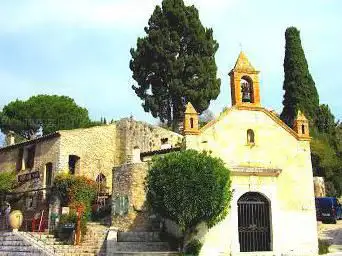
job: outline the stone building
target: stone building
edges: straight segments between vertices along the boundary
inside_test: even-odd
[[[26,218],[31,218],[33,214],[45,209],[46,215],[47,216],[46,192],[53,183],[55,176],[60,173],[65,172],[76,175],[83,175],[98,182],[99,186],[99,194],[103,194],[110,195],[112,190],[112,171],[114,167],[130,162],[134,160],[134,152],[147,151],[155,150],[165,146],[174,147],[182,142],[182,136],[162,128],[145,123],[133,120],[133,118],[124,118],[112,124],[80,129],[58,131],[54,133],[42,136],[38,138],[20,143],[14,143],[13,134],[10,133],[7,139],[8,145],[0,149],[0,171],[15,171],[17,175],[18,185],[13,194],[17,195],[18,199],[14,207],[23,210]]]
[[[185,148],[190,149],[211,151],[213,156],[220,157],[231,171],[231,175],[233,198],[228,216],[209,230],[202,226],[199,231],[199,237],[203,243],[201,255],[317,255],[318,249],[318,243],[315,210],[313,178],[310,153],[310,141],[308,121],[303,114],[299,112],[293,128],[288,127],[274,112],[262,107],[259,86],[258,72],[250,63],[245,54],[241,52],[233,69],[230,71],[232,106],[221,113],[219,117],[201,128],[198,127],[198,115],[192,104],[188,103],[185,113],[184,124],[184,134]],[[148,162],[127,165],[122,169],[114,171],[113,192],[114,198],[126,195],[122,202],[126,201],[129,207],[126,213],[121,212],[126,218],[123,224],[114,212],[114,220],[113,224],[122,230],[138,230],[144,228],[143,213],[141,209],[145,201],[142,183],[148,166]],[[164,154],[171,151],[160,150],[141,153],[141,159],[146,160],[152,155]],[[120,173],[125,173],[126,180],[122,183],[121,175],[115,176]]]

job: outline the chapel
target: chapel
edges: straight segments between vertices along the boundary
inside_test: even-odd
[[[216,119],[199,129],[198,124],[198,116],[193,106],[189,102],[185,111],[184,132],[187,149],[206,150],[223,160],[231,172],[232,189],[233,193],[229,215],[222,221],[210,229],[205,231],[202,238],[203,244],[201,255],[247,255],[246,253],[253,255],[316,255],[318,246],[312,167],[310,153],[310,139],[308,122],[303,113],[299,112],[293,127],[289,127],[281,121],[276,113],[263,107],[261,103],[261,95],[259,83],[259,72],[252,65],[244,53],[240,52],[235,65],[229,73],[230,81],[232,106],[228,108]]]

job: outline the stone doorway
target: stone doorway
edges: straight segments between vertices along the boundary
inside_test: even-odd
[[[253,192],[248,192],[241,196],[237,203],[238,205],[238,227],[240,248],[240,252],[268,251],[271,251],[271,234],[270,221],[271,217],[270,212],[270,204],[267,198],[259,193]]]

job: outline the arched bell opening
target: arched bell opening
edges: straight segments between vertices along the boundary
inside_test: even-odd
[[[247,76],[243,76],[240,81],[241,90],[242,100],[243,103],[254,103],[254,93],[253,82],[251,78]]]

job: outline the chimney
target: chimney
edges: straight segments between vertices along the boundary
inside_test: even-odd
[[[14,138],[15,133],[13,131],[9,131],[6,136],[6,144],[7,146],[14,145],[15,143],[15,136]]]

